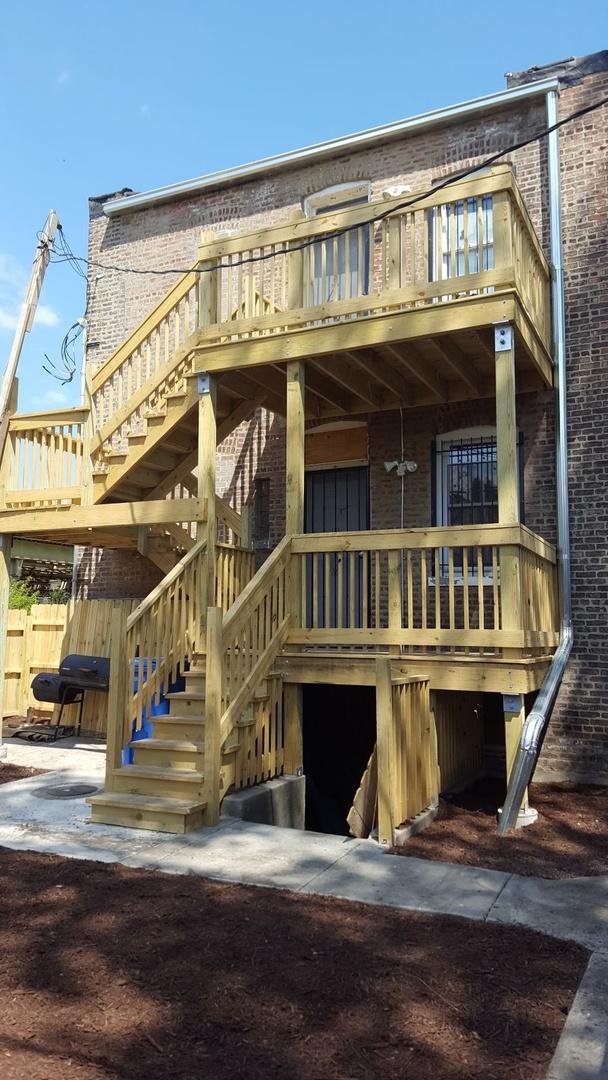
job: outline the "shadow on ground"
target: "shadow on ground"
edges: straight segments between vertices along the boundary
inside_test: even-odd
[[[298,1080],[437,1078],[544,1076],[588,956],[582,947],[514,928],[366,906],[323,897],[289,893],[0,849],[0,915],[4,942],[0,958],[0,1051],[3,1080],[100,1080],[104,1078],[174,1080],[283,1077]],[[243,844],[245,837],[226,835],[226,843]]]

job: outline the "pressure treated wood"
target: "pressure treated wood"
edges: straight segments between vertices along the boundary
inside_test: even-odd
[[[429,684],[427,679],[413,677],[400,679],[393,676],[389,658],[377,658],[376,663],[376,702],[378,797],[378,838],[381,845],[390,846],[394,845],[396,829],[435,802],[438,796],[437,746],[433,719],[429,705]]]

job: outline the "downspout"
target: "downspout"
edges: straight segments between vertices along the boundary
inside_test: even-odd
[[[548,136],[548,158],[552,279],[552,301],[555,351],[554,362],[557,396],[556,441],[556,479],[558,572],[561,609],[560,641],[538,694],[533,708],[525,722],[497,830],[499,835],[516,826],[518,814],[527,787],[532,777],[572,647],[573,639],[570,566],[566,371],[565,350],[565,318],[561,222],[559,131],[552,131]],[[550,128],[558,119],[558,92],[550,89],[547,94],[547,123]]]

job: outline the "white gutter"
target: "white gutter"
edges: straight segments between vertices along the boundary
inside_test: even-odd
[[[431,127],[490,109],[503,107],[522,100],[535,98],[558,88],[558,79],[550,78],[476,98],[454,105],[434,110],[412,117],[267,158],[132,195],[110,200],[103,204],[104,213],[111,217],[210,189],[214,189],[230,184],[240,183],[258,176],[319,160],[357,149],[361,149],[425,130]]]
[[[552,301],[555,348],[554,366],[557,390],[556,445],[556,486],[558,567],[561,611],[560,641],[531,711],[526,719],[497,830],[499,835],[504,835],[508,829],[516,827],[519,810],[527,787],[532,777],[573,644],[570,556],[568,480],[568,452],[564,291],[561,218],[559,131],[552,131],[548,137],[548,159],[552,276]],[[558,121],[558,93],[553,89],[547,95],[547,125],[552,126]]]

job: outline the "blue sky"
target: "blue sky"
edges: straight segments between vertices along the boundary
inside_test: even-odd
[[[453,0],[425,0],[423,4],[343,1],[296,5],[277,3],[135,0],[53,0],[31,0],[26,4],[4,4],[0,24],[0,99],[3,167],[0,171],[0,366],[4,369],[38,231],[51,207],[56,208],[74,251],[86,255],[87,197],[127,187],[143,190],[383,123],[504,88],[504,72],[608,48],[608,7],[597,0],[510,1],[481,15],[481,5],[454,6]],[[56,362],[64,332],[84,312],[84,285],[67,265],[53,265],[47,273],[37,324],[28,336],[20,370],[20,412],[79,403],[79,378],[63,389],[42,371],[45,352]]]

